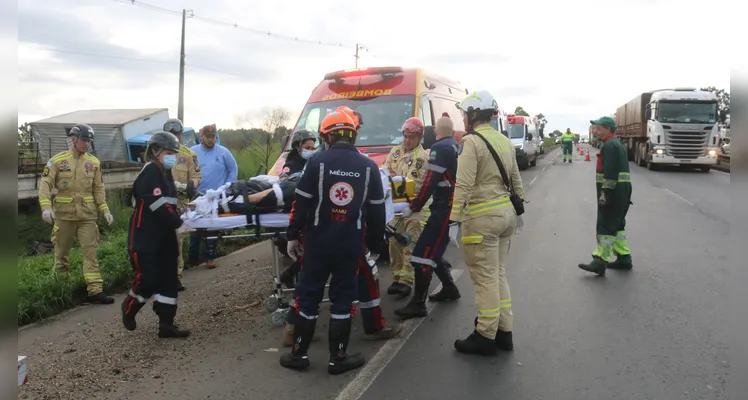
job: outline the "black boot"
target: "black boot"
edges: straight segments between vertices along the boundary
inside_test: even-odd
[[[631,270],[633,267],[632,259],[631,255],[619,255],[615,261],[608,264],[608,268],[612,269],[625,270]]]
[[[431,268],[428,266],[414,266],[415,280],[415,288],[413,296],[406,306],[395,310],[395,314],[404,319],[407,319],[419,317],[426,317],[428,314],[425,303],[431,278],[424,270],[426,268]]]
[[[406,297],[410,295],[412,290],[411,287],[406,284],[398,282],[393,282],[388,288],[387,293],[390,295],[396,295],[402,297]]]
[[[512,332],[510,331],[506,332],[499,329],[497,332],[496,337],[494,341],[497,349],[507,351],[513,351],[514,348],[512,336]],[[474,321],[474,327],[478,328],[477,327],[478,317],[476,317]]]
[[[328,373],[332,375],[337,375],[360,367],[365,364],[365,357],[360,353],[346,354],[350,333],[352,323],[351,319],[331,319],[329,326],[329,335],[328,333],[330,355],[328,367]]]
[[[190,335],[190,331],[180,329],[174,322],[177,309],[177,305],[165,304],[154,300],[153,309],[159,318],[159,325],[158,338],[185,338]]]
[[[103,292],[99,292],[98,294],[94,295],[89,295],[87,298],[88,302],[93,303],[106,304],[104,305],[112,304],[114,303],[114,299]]]
[[[122,322],[126,329],[132,331],[136,329],[136,322],[135,317],[140,310],[146,304],[140,302],[135,298],[128,295],[124,300],[121,305],[122,317]]]
[[[307,319],[299,317],[294,324],[293,340],[291,353],[283,354],[280,358],[280,363],[283,367],[296,370],[302,370],[308,368],[310,364],[308,357],[308,349],[313,339],[316,327],[316,319]]]
[[[300,263],[294,262],[287,268],[282,272],[279,278],[279,281],[288,288],[295,288],[295,279],[298,274],[300,270]]]
[[[605,261],[597,257],[593,257],[592,263],[586,264],[579,264],[578,267],[583,270],[597,274],[599,276],[605,276],[606,270],[608,263]]]
[[[474,330],[465,340],[456,340],[454,344],[455,349],[460,352],[466,354],[475,354],[487,356],[493,356],[497,355],[497,348],[494,340],[485,337]]]
[[[447,260],[442,259],[434,270],[434,272],[442,284],[442,289],[437,293],[428,297],[431,302],[439,302],[450,301],[459,299],[461,295],[457,287],[451,274],[451,265]]]

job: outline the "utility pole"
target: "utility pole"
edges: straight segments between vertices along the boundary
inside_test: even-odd
[[[356,51],[354,56],[355,58],[355,68],[358,68],[358,61],[360,57],[359,54],[359,50],[368,50],[365,46],[361,45],[358,43],[356,43]]]
[[[182,21],[181,44],[180,60],[179,81],[179,88],[178,111],[178,117],[184,125],[184,84],[185,62],[185,36],[186,26],[187,10],[183,9]]]

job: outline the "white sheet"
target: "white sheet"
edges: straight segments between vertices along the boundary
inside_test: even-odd
[[[200,218],[193,220],[188,220],[187,223],[190,227],[197,229],[219,230],[239,228],[247,226],[247,218],[244,216],[226,216],[228,217],[208,218]],[[284,228],[288,227],[290,214],[274,213],[268,214],[261,214],[259,218],[262,227],[273,228]],[[253,224],[257,225],[256,217],[253,216]]]

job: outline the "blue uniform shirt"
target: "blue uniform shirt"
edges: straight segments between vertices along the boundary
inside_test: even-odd
[[[452,202],[454,193],[457,168],[457,152],[458,144],[453,137],[449,136],[437,141],[430,149],[426,175],[423,180],[423,183],[417,196],[411,203],[410,208],[415,212],[419,212],[433,194],[433,201],[430,208],[434,216],[434,212],[443,211],[448,211],[451,213]]]
[[[202,178],[198,190],[204,192],[210,189],[214,190],[223,185],[237,180],[238,174],[238,169],[236,161],[230,151],[226,148],[217,144],[211,149],[206,149],[200,144],[191,147],[191,149],[197,156],[197,161],[202,174]]]

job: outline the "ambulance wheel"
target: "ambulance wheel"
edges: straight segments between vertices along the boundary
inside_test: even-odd
[[[284,326],[286,321],[287,311],[287,310],[280,309],[275,311],[270,315],[270,321],[273,326],[278,327]]]
[[[268,313],[272,313],[276,311],[279,307],[280,303],[280,300],[276,294],[272,294],[265,302],[264,305],[265,309]]]
[[[280,238],[276,240],[276,246],[279,252],[284,256],[288,256],[287,251],[287,240],[284,238]]]

